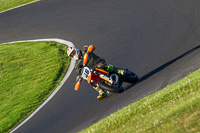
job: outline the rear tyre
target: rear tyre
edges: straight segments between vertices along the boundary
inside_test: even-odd
[[[116,93],[120,93],[124,91],[124,89],[121,85],[120,89],[119,87],[110,86],[103,82],[104,81],[99,81],[98,84],[101,89],[106,90],[110,92]]]
[[[138,81],[138,76],[135,74],[131,72],[127,72],[129,73],[126,75],[125,74],[124,82],[133,83],[139,82]]]

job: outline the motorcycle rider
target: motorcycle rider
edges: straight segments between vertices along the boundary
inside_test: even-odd
[[[110,64],[106,64],[106,61],[98,56],[92,52],[92,53],[89,54],[87,61],[85,65],[87,67],[94,69],[98,67],[110,72],[114,72],[123,75],[125,72],[125,70],[121,69],[119,69]],[[82,50],[77,49],[75,46],[70,47],[67,49],[67,53],[71,58],[76,60],[75,67],[77,74],[78,74],[77,79],[79,78],[82,73],[81,71],[83,67],[83,58],[88,49],[88,47],[89,46],[85,45]],[[100,95],[96,98],[100,100],[108,95],[106,94],[105,91],[98,87],[93,87],[99,94]]]

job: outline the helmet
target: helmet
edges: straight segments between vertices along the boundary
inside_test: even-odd
[[[78,49],[74,46],[70,47],[67,49],[67,51],[68,56],[70,56],[70,57],[75,59],[78,60],[80,54],[80,50]]]

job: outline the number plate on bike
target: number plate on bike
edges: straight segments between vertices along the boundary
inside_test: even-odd
[[[83,79],[87,80],[88,77],[91,73],[89,68],[88,67],[84,67],[84,68],[82,76]]]

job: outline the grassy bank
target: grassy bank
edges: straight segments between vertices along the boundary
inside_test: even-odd
[[[25,4],[36,0],[0,0],[0,12],[7,10],[11,8],[12,8]]]
[[[0,44],[0,107],[0,132],[7,132],[15,126],[30,114],[36,107],[40,105],[43,100],[47,98],[50,93],[58,86],[70,62],[68,56],[65,54],[67,47],[63,45],[57,43],[49,42],[24,42],[26,43],[4,44]]]
[[[200,132],[200,69],[180,81],[174,84],[167,87],[162,90],[142,99],[139,101],[128,106],[106,118],[101,121],[82,131],[81,133],[94,133],[92,132],[99,133],[113,133],[111,132],[124,133],[150,132],[175,133],[192,132],[196,133]]]

